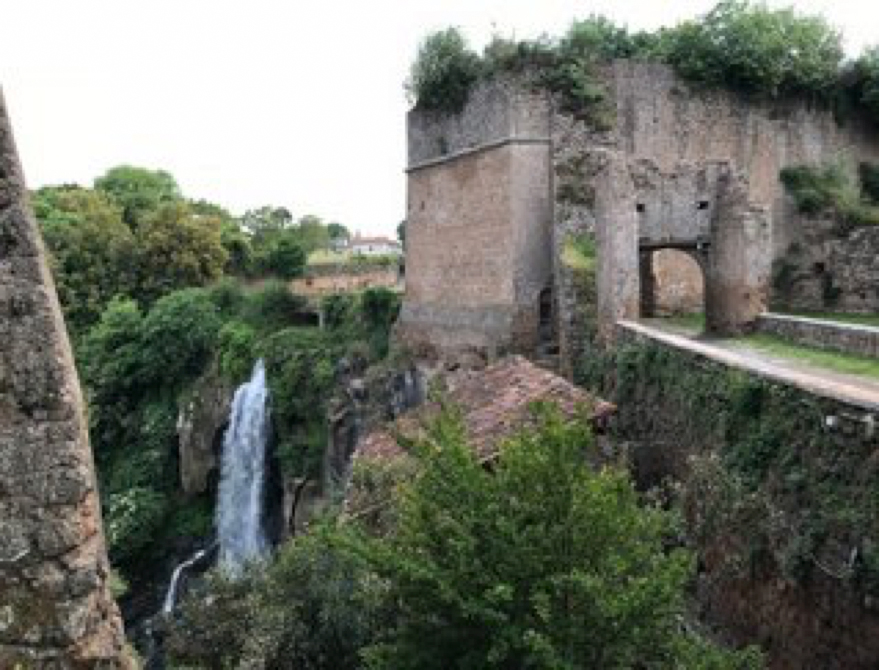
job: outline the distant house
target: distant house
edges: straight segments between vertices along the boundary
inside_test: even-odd
[[[347,248],[350,253],[371,256],[402,255],[402,246],[395,240],[384,237],[362,237],[358,234],[349,240]]]

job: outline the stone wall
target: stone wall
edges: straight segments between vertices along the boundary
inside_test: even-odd
[[[778,336],[788,341],[812,347],[863,356],[879,358],[879,328],[817,319],[768,313],[760,316],[755,324],[757,332]]]
[[[404,288],[403,278],[398,267],[394,265],[389,267],[382,267],[348,268],[344,266],[333,266],[316,272],[309,270],[304,277],[296,278],[290,282],[290,289],[294,294],[306,296],[317,296],[358,291],[370,288],[387,288],[393,290],[400,290]]]
[[[703,271],[709,330],[738,332],[768,306],[773,265],[802,235],[787,206],[779,175],[782,167],[844,161],[851,165],[879,158],[877,135],[855,119],[841,126],[830,111],[798,102],[761,102],[727,91],[691,87],[665,65],[619,61],[598,72],[616,121],[608,128],[597,128],[562,112],[551,95],[538,91],[525,77],[505,76],[477,85],[460,114],[415,110],[409,114],[408,286],[402,321],[423,340],[446,345],[505,346],[513,339],[526,346],[535,312],[526,310],[543,275],[544,221],[549,216],[554,313],[564,369],[570,370],[594,335],[612,334],[614,319],[639,315],[641,297],[639,248],[680,248],[697,258]],[[584,234],[592,236],[597,246],[595,283],[578,281],[559,260],[568,240]],[[878,292],[862,278],[874,276],[840,263],[836,282],[845,300],[869,307]],[[877,255],[848,248],[840,255],[855,258],[857,268],[868,266]],[[591,295],[581,295],[577,286],[590,286]],[[514,240],[533,235],[524,247]],[[522,271],[533,278],[519,282]]]
[[[467,349],[525,350],[533,346],[537,338],[540,291],[551,285],[549,182],[547,144],[530,138],[522,141],[513,138],[501,144],[483,147],[410,168],[408,180],[407,251],[407,286],[398,331],[405,341],[416,349],[426,345],[440,350]]]
[[[875,492],[879,479],[875,458],[879,437],[875,424],[879,398],[866,402],[838,387],[820,392],[749,367],[742,356],[734,368],[723,355],[713,356],[702,343],[684,340],[680,346],[647,334],[645,327],[620,325],[615,347],[601,362],[594,360],[588,385],[618,406],[611,436],[632,461],[639,484],[645,488],[673,480],[687,520],[688,536],[700,556],[696,592],[699,615],[720,637],[737,644],[760,644],[767,652],[772,670],[865,670],[879,666],[879,613],[875,605],[879,587],[879,564],[874,563],[877,537]]]
[[[39,234],[27,201],[27,193],[2,98],[0,98],[0,668],[60,668],[128,667],[121,620],[107,584],[109,570],[104,545],[99,500],[79,385],[67,336]]]
[[[832,216],[808,217],[795,212],[793,203],[788,203],[788,245],[784,253],[777,257],[774,264],[770,304],[776,309],[813,312],[832,311],[859,313],[879,313],[879,227],[863,227],[844,232]]]

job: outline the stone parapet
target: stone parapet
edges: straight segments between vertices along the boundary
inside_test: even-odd
[[[778,336],[794,343],[834,351],[862,356],[879,357],[879,328],[836,321],[770,313],[759,316],[755,325],[757,332]]]

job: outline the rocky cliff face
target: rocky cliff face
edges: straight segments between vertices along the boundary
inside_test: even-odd
[[[179,414],[177,428],[179,444],[179,469],[181,489],[188,495],[195,495],[207,492],[215,486],[219,464],[219,456],[224,432],[229,420],[229,413],[235,388],[220,376],[215,362],[208,371],[197,380]]]
[[[29,209],[24,182],[5,109],[0,96],[0,668],[128,668],[120,616],[107,587],[108,570],[97,489],[79,385],[63,320],[37,228]]]

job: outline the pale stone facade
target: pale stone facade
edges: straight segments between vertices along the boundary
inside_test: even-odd
[[[26,191],[3,101],[0,95],[0,668],[129,668],[123,648],[122,622],[107,585],[109,571],[104,544],[99,501],[80,390],[67,335],[37,228],[30,212]]]

